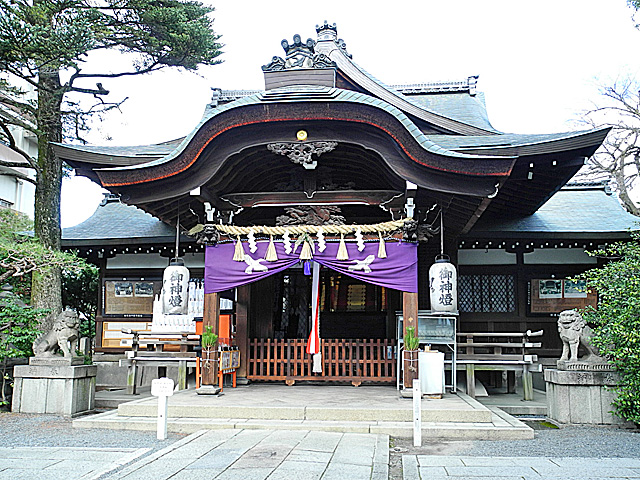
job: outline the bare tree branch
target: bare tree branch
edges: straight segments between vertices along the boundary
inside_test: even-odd
[[[616,83],[601,88],[601,94],[606,103],[595,106],[584,114],[583,122],[594,128],[606,126],[612,129],[600,148],[590,160],[586,171],[588,175],[606,174],[612,179],[620,200],[629,213],[640,216],[640,207],[632,197],[631,193],[640,174],[640,98],[639,85],[636,81],[630,80]]]
[[[155,62],[147,67],[139,70],[115,73],[91,73],[93,74],[81,73],[79,69],[72,75],[67,83],[67,88],[71,90],[81,91],[83,90],[75,90],[73,84],[77,79],[84,78],[118,78],[128,76],[134,76],[154,72],[160,70],[166,66]]]
[[[93,89],[77,87],[69,86],[68,89],[69,91],[92,94],[95,96],[102,95],[108,95],[109,91],[103,88],[102,84],[101,83],[97,83],[97,89]]]

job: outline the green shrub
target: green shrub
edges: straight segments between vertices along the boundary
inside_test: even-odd
[[[21,306],[12,301],[8,301],[0,307],[0,328],[3,332],[0,336],[0,348],[3,358],[16,358],[33,356],[32,345],[34,341],[40,333],[39,326],[40,320],[45,317],[48,311],[43,309],[38,309],[28,306]]]
[[[592,342],[614,367],[621,377],[620,385],[614,389],[619,394],[613,405],[614,409],[613,413],[626,420],[640,425],[640,234],[634,231],[632,241],[625,243],[619,243],[607,248],[589,254],[608,259],[608,263],[601,267],[590,270],[577,277],[587,280],[587,289],[596,291],[598,295],[598,309],[589,307],[582,312],[585,319],[593,328]]]
[[[5,299],[0,307],[0,348],[1,362],[0,367],[2,376],[0,390],[0,406],[8,405],[11,393],[12,381],[12,370],[6,361],[10,358],[19,358],[33,356],[32,345],[40,333],[39,326],[40,319],[47,315],[48,310],[19,305],[12,299]]]

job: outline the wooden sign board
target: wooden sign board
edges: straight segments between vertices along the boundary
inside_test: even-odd
[[[588,292],[584,281],[580,280],[576,281],[564,279],[532,279],[529,284],[529,309],[531,314],[553,315],[569,309],[582,309],[588,306],[597,307],[597,295],[594,291]]]
[[[148,315],[151,316],[153,312],[153,304],[154,296],[160,292],[162,284],[161,281],[145,280],[123,280],[105,280],[103,287],[103,311],[104,315],[127,317],[139,317]]]

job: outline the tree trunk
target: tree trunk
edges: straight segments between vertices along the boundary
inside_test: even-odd
[[[60,84],[58,69],[43,69],[39,72],[38,107],[37,125],[38,129],[38,167],[35,200],[35,236],[44,246],[56,250],[60,250],[60,202],[62,171],[62,165],[52,149],[51,142],[61,142],[62,136],[61,105],[63,93]],[[53,321],[62,309],[61,284],[61,273],[59,268],[52,268],[45,272],[33,275],[32,284],[32,306],[49,309],[51,313],[42,322],[43,331],[47,331],[51,328]]]

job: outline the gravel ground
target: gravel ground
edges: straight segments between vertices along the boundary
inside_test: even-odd
[[[631,430],[609,427],[567,426],[560,428],[546,428],[538,422],[525,422],[536,430],[534,440],[486,441],[430,442],[423,437],[423,447],[413,447],[411,439],[392,438],[392,452],[397,451],[402,454],[451,455],[470,456],[516,456],[626,458],[640,458],[640,430]]]
[[[560,428],[547,428],[538,422],[526,421],[536,431],[534,440],[486,441],[429,441],[423,437],[423,447],[413,447],[413,440],[405,438],[392,438],[390,442],[390,480],[402,479],[401,459],[403,454],[437,455],[491,457],[584,457],[607,458],[640,458],[640,430],[629,430],[610,427],[589,427],[567,426]]]
[[[101,447],[122,448],[152,448],[151,452],[161,449],[182,438],[187,435],[169,433],[167,439],[163,441],[157,440],[155,431],[151,432],[99,429],[84,429],[73,428],[71,420],[59,416],[47,415],[7,413],[2,412],[0,416],[0,447],[82,447],[97,448]]]

